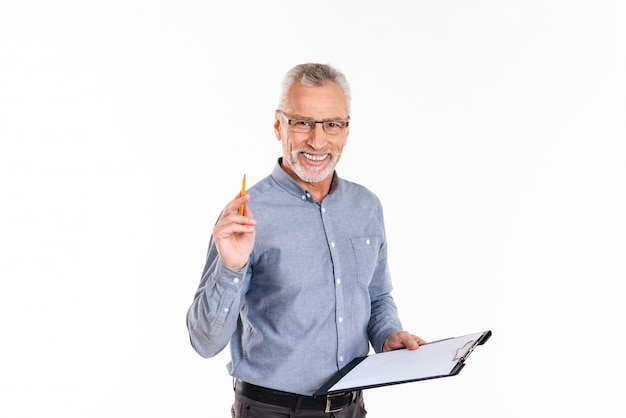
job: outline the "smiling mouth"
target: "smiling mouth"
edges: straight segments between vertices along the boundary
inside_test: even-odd
[[[301,153],[306,159],[317,162],[322,161],[329,157],[329,154],[327,154],[315,155],[304,152]]]

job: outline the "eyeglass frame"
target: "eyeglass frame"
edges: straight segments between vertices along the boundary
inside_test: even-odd
[[[287,121],[290,128],[293,128],[292,121],[301,121],[316,124],[322,124],[322,129],[323,127],[324,132],[330,135],[335,135],[340,134],[343,130],[349,126],[349,120],[331,120],[317,121],[313,119],[303,118],[290,118],[280,109],[276,109],[285,119]],[[344,126],[339,128],[339,131],[335,133],[331,133],[327,131],[326,123],[340,123],[345,124]],[[314,131],[314,125],[309,131],[305,132],[299,132],[302,133],[309,133]],[[306,126],[311,126],[310,124]]]

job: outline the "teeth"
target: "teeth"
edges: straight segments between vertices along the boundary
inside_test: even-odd
[[[315,161],[321,161],[327,158],[327,154],[321,155],[314,155],[306,153],[302,153],[306,158]]]

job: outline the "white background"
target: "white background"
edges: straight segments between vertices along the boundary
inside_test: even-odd
[[[625,2],[617,0],[435,1],[129,1],[6,1],[0,9],[0,417],[228,417],[232,396],[227,350],[209,361],[195,354],[189,343],[184,317],[199,281],[212,225],[223,205],[237,193],[243,172],[251,185],[269,173],[281,151],[271,129],[281,78],[292,65],[309,61],[329,62],[345,72],[354,90],[351,134],[338,170],[343,177],[363,184],[379,195],[385,208],[395,297],[406,328],[429,340],[492,329],[493,338],[473,353],[462,373],[456,377],[369,390],[366,399],[370,417],[464,416],[469,417],[583,416],[624,417],[623,391],[626,305],[626,205],[625,132],[626,91]]]

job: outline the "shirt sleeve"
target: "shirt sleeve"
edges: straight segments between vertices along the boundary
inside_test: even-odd
[[[372,313],[369,324],[369,333],[372,346],[377,353],[381,352],[385,340],[391,333],[402,331],[402,325],[397,315],[396,306],[391,295],[386,294],[372,301]]]
[[[385,240],[379,251],[378,263],[372,280],[370,284],[369,289],[371,304],[371,313],[368,325],[368,335],[373,348],[377,352],[381,352],[385,339],[392,333],[402,331],[402,325],[398,315],[396,304],[391,295],[392,286],[387,259],[387,248]]]
[[[236,330],[241,302],[247,289],[251,273],[248,264],[239,270],[231,270],[222,263],[212,240],[211,241],[200,284],[197,290],[192,304],[187,313],[187,326],[192,347],[203,357],[207,358],[215,356],[225,348]]]

